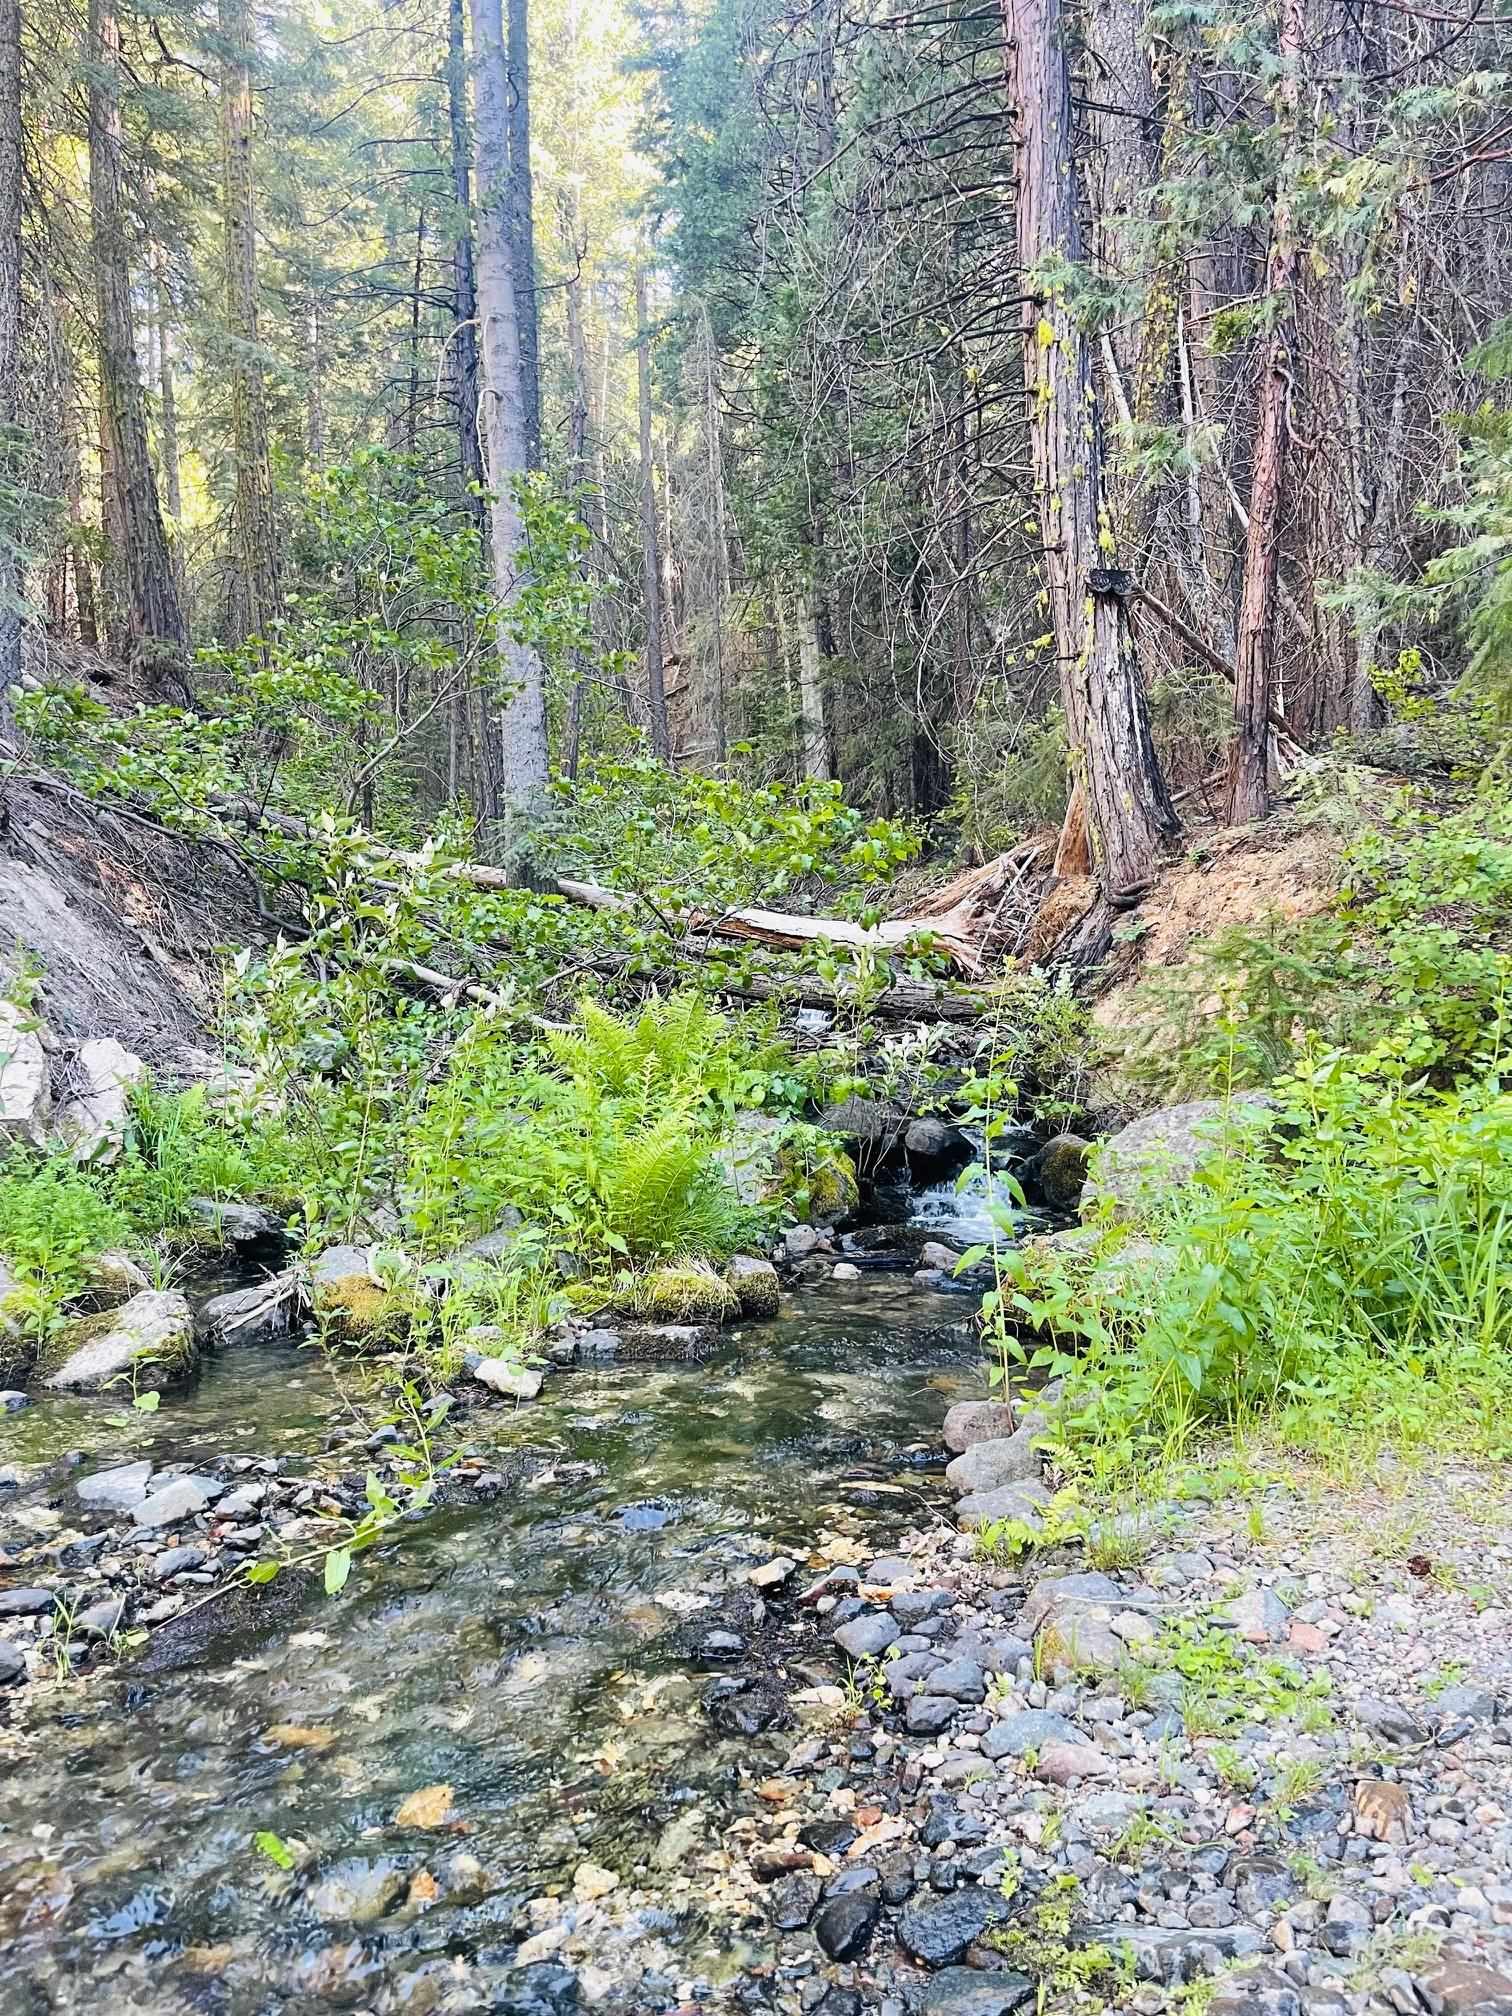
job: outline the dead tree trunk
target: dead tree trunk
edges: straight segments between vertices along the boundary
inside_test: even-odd
[[[251,82],[252,24],[248,0],[219,0],[219,27],[224,46],[221,82],[226,327],[231,341],[230,388],[235,469],[226,617],[227,635],[237,644],[265,632],[278,607],[278,549],[274,510],[269,423],[260,339],[252,151],[253,112]]]
[[[653,753],[662,761],[671,761],[671,744],[664,684],[661,577],[652,433],[650,349],[645,268],[639,261],[636,268],[637,366],[643,578],[646,630],[647,695]]]
[[[107,501],[107,518],[118,530],[127,642],[154,682],[185,685],[186,629],[151,460],[142,386],[137,364],[124,219],[124,164],[120,93],[123,76],[119,27],[109,0],[89,0],[88,154],[103,435],[112,494]]]
[[[1274,642],[1282,507],[1286,490],[1288,451],[1288,412],[1295,331],[1299,250],[1295,236],[1284,158],[1273,211],[1267,266],[1267,291],[1277,311],[1267,343],[1258,400],[1253,467],[1236,646],[1235,731],[1229,758],[1227,816],[1231,824],[1262,817],[1270,808],[1271,772],[1269,719],[1275,706]],[[1304,26],[1303,0],[1281,0],[1279,51],[1282,66],[1281,112],[1294,132]]]
[[[512,634],[511,611],[525,566],[525,530],[515,486],[528,468],[514,267],[508,220],[508,87],[500,0],[471,0],[474,54],[474,159],[478,202],[477,287],[484,383],[482,437],[486,446],[491,556],[499,618],[496,666],[508,696],[498,703],[494,733],[497,757],[495,801],[484,812],[503,822],[505,849],[511,851],[549,779],[544,675],[537,652]]]
[[[1017,251],[1027,299],[1022,311],[1024,361],[1039,520],[1071,762],[1106,899],[1125,902],[1148,883],[1162,839],[1178,825],[1152,743],[1146,699],[1120,589],[1103,481],[1103,453],[1087,338],[1068,303],[1063,273],[1083,259],[1073,148],[1074,129],[1067,26],[1061,0],[1003,0],[1009,87],[1018,129],[1016,184]]]

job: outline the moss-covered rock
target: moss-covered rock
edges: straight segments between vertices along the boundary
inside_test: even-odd
[[[725,1282],[737,1296],[742,1314],[754,1318],[769,1318],[778,1315],[780,1285],[776,1270],[770,1261],[747,1255],[737,1255],[731,1259],[725,1271]]]
[[[1068,1211],[1074,1208],[1082,1192],[1087,1173],[1090,1143],[1074,1132],[1054,1136],[1029,1163],[1029,1172],[1045,1201],[1053,1210]]]
[[[92,1392],[135,1374],[155,1385],[178,1378],[191,1370],[196,1356],[193,1316],[185,1296],[175,1291],[147,1291],[136,1294],[117,1309],[68,1322],[46,1341],[38,1355],[37,1373],[48,1390]]]
[[[734,1288],[708,1267],[692,1261],[659,1267],[635,1280],[622,1305],[628,1312],[656,1322],[680,1324],[721,1323],[735,1319],[741,1312],[740,1299]]]
[[[826,1229],[840,1224],[857,1210],[860,1200],[859,1182],[854,1158],[837,1148],[808,1156],[788,1148],[777,1155],[775,1196],[806,1223]]]
[[[410,1328],[410,1312],[407,1299],[374,1278],[367,1249],[349,1245],[337,1245],[320,1254],[311,1268],[310,1289],[312,1309],[323,1336],[329,1341],[364,1349],[383,1349],[403,1341]]]

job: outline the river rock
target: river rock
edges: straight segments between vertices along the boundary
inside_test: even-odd
[[[957,1455],[981,1442],[1011,1438],[1018,1425],[1014,1409],[1006,1403],[984,1400],[955,1403],[946,1413],[942,1433],[946,1447]]]
[[[74,1489],[79,1502],[88,1509],[113,1513],[130,1511],[146,1498],[153,1464],[143,1460],[94,1473],[76,1482]]]
[[[543,1374],[539,1368],[523,1366],[500,1357],[483,1357],[472,1366],[471,1376],[496,1394],[517,1401],[529,1401],[539,1397],[543,1384]]]
[[[982,1934],[995,1916],[991,1896],[975,1885],[938,1896],[920,1891],[900,1914],[897,1931],[900,1943],[913,1958],[928,1967],[942,1967],[960,1959],[970,1944]]]
[[[19,1411],[31,1405],[30,1396],[18,1389],[7,1388],[0,1391],[0,1413],[10,1413]]]
[[[1213,1964],[1248,1958],[1262,1949],[1262,1935],[1253,1927],[1240,1925],[1219,1929],[1159,1928],[1131,1923],[1088,1924],[1075,1934],[1078,1945],[1104,1945],[1113,1953],[1129,1952],[1137,1978],[1171,1987],[1182,1985],[1211,1970]]]
[[[51,1093],[48,1060],[37,1016],[7,1001],[0,1001],[0,1139],[24,1143],[39,1150],[47,1148]]]
[[[1012,2016],[1034,2003],[1037,1991],[1030,1978],[1012,1971],[986,1972],[971,1968],[951,1967],[940,1970],[927,1984],[919,2016]]]
[[[773,1925],[778,1931],[793,1932],[806,1927],[820,1901],[822,1886],[819,1877],[807,1872],[798,1872],[775,1884],[768,1899],[768,1914]]]
[[[1032,1751],[1037,1752],[1054,1744],[1077,1744],[1085,1740],[1081,1731],[1063,1715],[1042,1709],[1027,1709],[999,1718],[981,1737],[981,1753],[994,1761],[1007,1757],[1022,1758]]]
[[[840,1649],[853,1659],[879,1658],[902,1635],[898,1624],[885,1612],[878,1611],[859,1616],[840,1626],[833,1634],[834,1641]]]
[[[177,1546],[163,1550],[152,1558],[149,1568],[152,1579],[159,1584],[166,1583],[179,1574],[193,1571],[203,1566],[208,1557],[205,1548],[194,1546]]]
[[[771,1318],[779,1312],[780,1285],[776,1270],[770,1261],[748,1255],[736,1255],[729,1261],[724,1274],[725,1282],[737,1297],[741,1314],[753,1318]]]
[[[22,1587],[0,1591],[0,1617],[42,1615],[52,1608],[56,1600],[56,1591],[38,1587]]]
[[[1041,1482],[1043,1472],[1042,1460],[1034,1444],[1040,1430],[1026,1425],[1007,1437],[974,1442],[946,1466],[946,1482],[960,1494],[969,1495],[994,1491],[1002,1487]]]
[[[196,1197],[189,1200],[189,1211],[220,1243],[234,1247],[249,1247],[284,1243],[285,1228],[281,1220],[264,1208],[241,1201]],[[331,1252],[351,1252],[352,1248],[331,1248]]]
[[[85,1041],[77,1053],[72,1094],[56,1115],[55,1131],[60,1142],[71,1151],[76,1161],[106,1165],[118,1159],[125,1140],[131,1090],[148,1075],[143,1061],[112,1038]]]
[[[958,1521],[963,1530],[970,1531],[1005,1520],[1020,1522],[1034,1535],[1043,1529],[1042,1511],[1049,1503],[1049,1492],[1042,1484],[1031,1482],[1017,1484],[1000,1486],[992,1490],[972,1493],[961,1499],[956,1508]]]
[[[360,1926],[377,1922],[398,1900],[407,1887],[407,1876],[392,1864],[353,1857],[336,1863],[308,1890],[304,1902],[316,1916],[326,1921],[347,1922]]]
[[[912,1734],[929,1737],[942,1733],[951,1723],[959,1712],[961,1704],[949,1696],[925,1693],[913,1695],[907,1702],[905,1714],[907,1730]]]
[[[1082,1200],[1083,1217],[1100,1207],[1111,1206],[1118,1215],[1138,1217],[1165,1194],[1186,1186],[1202,1163],[1221,1151],[1223,1131],[1234,1115],[1253,1114],[1270,1104],[1262,1094],[1242,1093],[1230,1103],[1220,1099],[1197,1100],[1162,1109],[1133,1122],[1105,1141],[1098,1152]]]
[[[831,1959],[844,1960],[856,1957],[865,1949],[880,1914],[880,1901],[873,1893],[859,1892],[834,1897],[822,1906],[814,1923],[814,1933],[822,1950]]]
[[[938,1117],[927,1116],[913,1120],[904,1132],[904,1147],[911,1169],[926,1179],[942,1175],[968,1161],[972,1153],[971,1145],[957,1127]]]
[[[45,1388],[54,1391],[94,1392],[134,1373],[150,1383],[177,1378],[192,1368],[195,1352],[193,1316],[186,1298],[179,1292],[150,1290],[139,1293],[113,1312],[74,1320],[64,1326],[43,1348],[38,1367]]]
[[[718,1343],[719,1331],[711,1324],[667,1323],[627,1323],[616,1333],[588,1333],[592,1335],[616,1334],[618,1338],[618,1348],[614,1355],[618,1361],[628,1363],[665,1361],[680,1362],[697,1362],[708,1356]]]
[[[231,1291],[208,1298],[199,1311],[198,1328],[203,1336],[229,1346],[261,1342],[291,1333],[300,1304],[298,1278],[294,1269],[286,1269],[246,1288]]]
[[[926,1270],[935,1270],[951,1276],[962,1256],[959,1251],[938,1241],[927,1240],[920,1246],[917,1257],[920,1268]]]
[[[25,1673],[25,1658],[20,1648],[8,1639],[0,1636],[0,1686],[8,1686],[22,1679]]]
[[[226,1488],[214,1479],[187,1475],[171,1479],[132,1509],[131,1517],[135,1525],[144,1529],[156,1529],[176,1524],[205,1510]]]
[[[842,1101],[831,1103],[820,1113],[817,1125],[856,1144],[864,1162],[869,1164],[882,1160],[896,1143],[903,1129],[903,1119],[896,1109],[881,1101],[853,1094]]]

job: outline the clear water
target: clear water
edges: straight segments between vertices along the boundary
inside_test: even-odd
[[[857,1484],[894,1481],[900,1513],[917,1510],[927,1452],[949,1401],[979,1386],[961,1301],[876,1275],[810,1291],[776,1322],[745,1327],[706,1364],[632,1367],[554,1377],[534,1407],[469,1415],[465,1436],[508,1481],[496,1501],[437,1508],[359,1565],[339,1598],[311,1589],[253,1606],[173,1671],[149,1657],[59,1695],[24,1694],[0,1740],[0,2007],[5,2016],[100,2008],[114,2012],[506,2009],[524,1901],[565,1886],[585,1858],[613,1869],[653,1900],[600,1957],[609,1973],[648,1979],[601,2006],[642,2012],[671,2005],[658,1983],[739,1966],[744,1955],[702,1922],[696,1866],[732,1812],[739,1775],[781,1756],[794,1737],[720,1738],[700,1706],[709,1678],[692,1651],[722,1592],[773,1551],[806,1548],[823,1525],[886,1541],[886,1515],[857,1509]],[[15,1533],[31,1507],[70,1504],[55,1461],[64,1449],[89,1450],[89,1468],[143,1454],[203,1462],[218,1454],[312,1452],[359,1404],[323,1357],[290,1343],[221,1353],[155,1416],[125,1417],[110,1404],[58,1400],[0,1420],[0,1465],[40,1466],[0,1518]],[[461,1833],[421,1833],[392,1825],[406,1795],[434,1782],[452,1785]],[[264,1828],[313,1851],[298,1873],[281,1873],[252,1845]],[[330,1732],[324,1748],[286,1749],[264,1739],[275,1724]],[[428,1910],[406,1900],[416,1877],[441,1891]]]
[[[1004,1241],[1004,1232],[992,1214],[994,1209],[1005,1215],[1014,1232],[1047,1222],[1044,1214],[1023,1209],[1016,1201],[1007,1171],[989,1171],[974,1164],[959,1182],[947,1182],[914,1192],[908,1223],[928,1236],[961,1249],[974,1244],[992,1245]]]

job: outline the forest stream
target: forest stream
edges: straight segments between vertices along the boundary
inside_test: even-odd
[[[715,1847],[740,1798],[796,1740],[786,1691],[841,1676],[834,1655],[773,1685],[788,1628],[750,1589],[748,1571],[786,1552],[802,1564],[821,1533],[852,1541],[862,1563],[938,1494],[939,1422],[951,1401],[982,1390],[971,1300],[871,1266],[855,1282],[818,1284],[786,1297],[777,1320],[738,1327],[705,1362],[582,1368],[551,1378],[534,1406],[480,1409],[457,1417],[456,1438],[493,1483],[486,1493],[459,1475],[434,1508],[359,1563],[343,1593],[327,1599],[316,1576],[216,1603],[30,1716],[23,1749],[0,1789],[0,1927],[13,1963],[0,1988],[4,2016],[47,2009],[547,2008],[516,1966],[529,1899],[571,1887],[585,1862],[666,1903],[626,1912],[601,1967],[619,1983],[606,2007],[669,2007],[680,1984],[719,1981],[751,1958],[705,1915],[690,1848]],[[79,1480],[132,1459],[222,1475],[272,1458],[297,1473],[344,1436],[364,1439],[341,1362],[296,1341],[221,1351],[155,1414],[131,1416],[109,1401],[51,1399],[0,1421],[0,1465],[14,1480],[7,1525],[75,1526]],[[409,1795],[444,1784],[454,1799],[440,1830],[394,1824]],[[286,1873],[255,1844],[260,1833],[301,1844],[300,1868]],[[719,1709],[759,1667],[768,1678],[747,1712]],[[932,1230],[951,1210],[938,1195],[916,1200]]]

